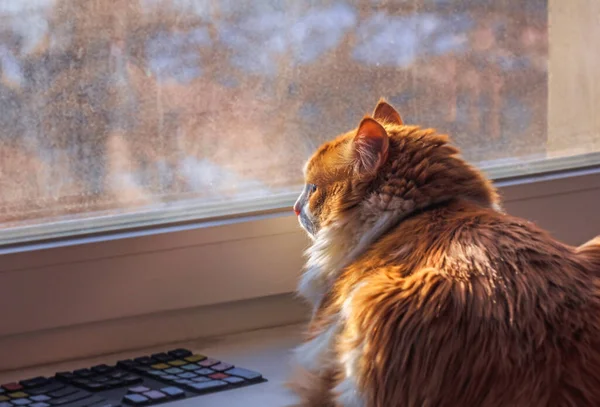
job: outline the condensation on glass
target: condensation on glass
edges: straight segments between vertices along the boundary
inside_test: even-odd
[[[295,191],[302,181],[301,164],[320,143],[355,126],[382,95],[395,104],[407,122],[449,133],[470,161],[487,166],[600,151],[598,115],[600,52],[587,52],[591,38],[600,37],[596,16],[600,10],[597,0],[552,1],[542,0],[308,0],[0,0],[0,228],[60,222],[73,217],[90,218],[138,212],[175,205],[228,205]]]

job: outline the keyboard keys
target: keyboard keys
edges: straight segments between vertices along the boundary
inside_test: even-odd
[[[127,390],[131,393],[143,393],[151,390],[150,388],[143,386],[138,386],[130,388]]]
[[[1,386],[3,389],[9,392],[18,391],[24,388],[23,387],[21,384],[12,382],[14,383],[8,383]]]
[[[47,395],[43,394],[41,395],[31,396],[30,399],[37,402],[43,402],[48,400],[51,398]]]
[[[169,396],[175,398],[182,397],[186,394],[183,390],[176,387],[167,387],[159,389],[161,392]]]
[[[128,394],[123,397],[123,401],[128,404],[135,405],[142,405],[148,402],[149,400],[148,398],[142,395],[138,394]]]
[[[30,379],[20,381],[20,383],[25,389],[40,386],[48,383],[49,379],[45,377],[37,377]]]
[[[193,383],[192,380],[182,379],[178,380],[175,380],[175,383],[182,385],[188,385]]]
[[[48,393],[49,396],[58,398],[63,397],[76,392],[79,391],[74,388],[70,387],[65,387],[65,388],[52,392]]]
[[[184,372],[186,373],[177,374],[178,378],[183,379],[189,379],[197,377],[198,375],[195,374],[190,372]]]
[[[121,360],[117,362],[117,366],[121,367],[125,369],[130,369],[134,368],[137,364],[133,360],[129,359],[125,359],[127,360]]]
[[[141,382],[144,380],[140,377],[135,375],[129,375],[125,377],[121,380],[127,385],[130,385]]]
[[[98,365],[91,368],[91,372],[92,371],[98,374],[105,374],[109,372],[115,368],[109,366],[105,364],[100,364],[102,365]]]
[[[174,357],[175,358],[183,358],[187,357],[192,356],[192,352],[186,349],[179,348],[179,349],[172,350],[168,352],[169,355]]]
[[[134,359],[135,362],[144,365],[150,365],[157,362],[150,357],[146,356],[143,357],[139,357]]]
[[[19,392],[8,393],[8,396],[13,399],[22,398],[24,398],[30,396],[26,393],[21,391]]]
[[[184,360],[191,363],[195,363],[203,360],[207,358],[205,357],[207,356],[199,354],[195,354],[184,358]]]
[[[26,398],[21,398],[13,400],[12,399],[11,403],[16,406],[24,406],[32,403],[32,401]]]
[[[73,371],[73,374],[79,377],[86,378],[94,375],[94,373],[88,369],[80,369]]]
[[[203,392],[210,391],[223,387],[227,386],[228,384],[227,382],[218,380],[210,380],[210,381],[198,383],[193,383],[188,386],[199,392]]]
[[[155,390],[153,390],[143,393],[144,396],[153,401],[158,401],[167,399],[167,395],[159,391]]]
[[[229,377],[227,374],[221,373],[216,373],[208,376],[209,377],[212,379],[220,380]]]
[[[241,377],[247,380],[256,380],[262,378],[262,376],[260,373],[252,371],[247,369],[239,368],[235,368],[228,370],[224,373],[234,376],[236,376]]]
[[[46,385],[27,390],[29,394],[34,395],[44,394],[64,388],[66,386],[63,384],[58,382],[52,381]]]
[[[223,380],[231,384],[239,384],[245,382],[245,380],[239,377],[229,376],[231,377],[224,378]]]
[[[234,367],[233,365],[221,362],[221,363],[211,366],[211,370],[212,369],[216,371],[224,371],[230,369]]]
[[[216,365],[220,363],[218,360],[210,358],[207,358],[197,363],[199,366],[206,367],[210,367],[214,365]]]
[[[175,349],[168,352],[156,353],[150,356],[141,356],[134,359],[126,359],[119,361],[116,365],[102,364],[67,372],[58,372],[51,378],[41,376],[6,384],[0,386],[0,407],[121,407],[126,404],[130,406],[148,406],[179,398],[192,397],[200,394],[228,389],[228,388],[260,381],[262,374],[245,369],[236,368],[231,364],[198,354],[194,354],[186,349]],[[159,389],[160,383],[171,383],[171,386],[165,384]],[[115,398],[124,395],[121,399]]]
[[[71,394],[67,396],[61,398],[57,398],[49,400],[48,403],[54,406],[62,405],[65,404],[80,400],[85,399],[91,396],[91,394],[87,392],[82,391],[78,391],[76,392]]]
[[[157,361],[162,362],[166,362],[170,361],[174,359],[173,357],[163,352],[164,353],[158,353],[151,355],[152,358]]]
[[[170,368],[171,366],[165,363],[161,363],[157,364],[151,365],[151,368],[155,370],[162,370]]]

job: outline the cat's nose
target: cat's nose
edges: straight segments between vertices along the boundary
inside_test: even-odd
[[[294,204],[293,209],[295,213],[297,217],[298,216],[299,216],[301,212],[301,209],[298,201]]]

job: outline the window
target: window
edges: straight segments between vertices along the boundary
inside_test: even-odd
[[[596,164],[600,150],[600,126],[596,114],[600,98],[600,56],[588,48],[590,39],[600,36],[600,25],[594,20],[600,9],[597,0],[570,2],[559,0],[321,0],[317,1],[185,0],[5,0],[0,3],[0,241],[6,243],[195,219],[212,218],[290,206],[299,188],[302,164],[319,143],[353,126],[383,95],[398,107],[407,122],[434,127],[452,135],[467,157],[497,177]]]

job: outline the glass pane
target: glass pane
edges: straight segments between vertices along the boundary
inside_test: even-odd
[[[0,236],[9,241],[51,235],[52,230],[66,234],[92,230],[99,225],[115,228],[207,216],[227,215],[290,204],[302,181],[301,166],[318,144],[356,125],[382,95],[394,104],[408,122],[436,128],[451,135],[467,158],[486,168],[534,168],[531,163],[564,157],[583,157],[600,150],[600,121],[595,114],[600,96],[600,52],[589,52],[590,39],[600,36],[598,1],[529,0],[94,0],[0,0]]]

